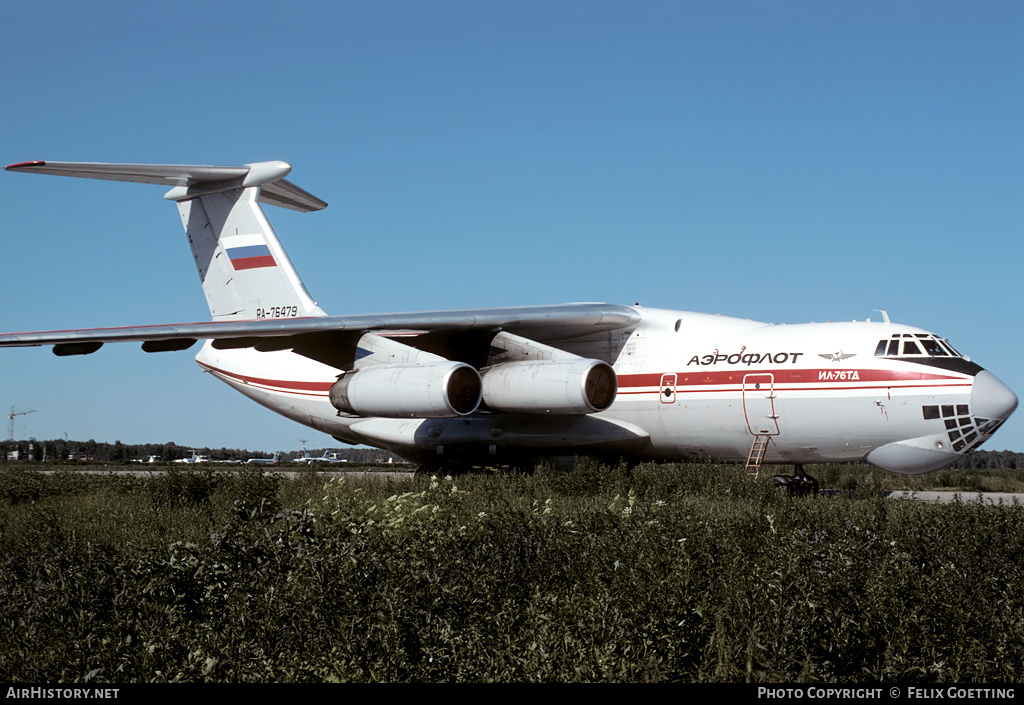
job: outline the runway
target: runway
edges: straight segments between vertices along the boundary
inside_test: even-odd
[[[995,506],[1024,504],[1024,493],[1001,492],[953,491],[889,491],[884,494],[889,499],[898,499],[928,502],[941,504],[957,502],[970,503],[982,503]],[[342,478],[400,482],[413,480],[416,474],[412,471],[338,470],[294,471],[263,468],[262,472],[294,479],[312,474],[325,478]],[[114,474],[139,477],[153,477],[165,474],[168,470],[164,468],[139,470],[137,469],[77,469],[70,471],[79,474]],[[822,489],[821,495],[835,497],[848,496],[852,498],[856,494],[846,490]],[[231,471],[227,468],[203,466],[203,469],[214,469],[218,471]],[[44,474],[66,471],[49,469],[40,471]],[[234,468],[244,467],[235,464]]]
[[[981,503],[995,505],[1011,505],[1024,504],[1024,493],[996,492],[941,491],[893,491],[887,493],[887,497],[893,499],[907,499],[937,503],[950,503],[958,501],[965,503]]]

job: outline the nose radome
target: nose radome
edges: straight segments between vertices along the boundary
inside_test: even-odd
[[[1004,421],[1011,415],[1018,405],[1018,398],[1011,390],[990,372],[982,369],[975,377],[971,392],[970,411],[975,418],[994,419]]]

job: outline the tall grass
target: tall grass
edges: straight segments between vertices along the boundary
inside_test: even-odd
[[[1019,679],[1024,661],[1021,551],[1024,540],[1024,508],[966,503],[939,505],[882,498],[886,477],[865,472],[831,478],[856,490],[853,497],[791,497],[735,467],[715,464],[615,467],[580,461],[570,472],[544,468],[530,475],[499,472],[409,481],[282,479],[255,473],[172,472],[153,478],[0,472],[0,681],[374,681],[382,682],[722,681],[1003,681]]]

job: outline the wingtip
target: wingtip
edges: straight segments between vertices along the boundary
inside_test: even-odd
[[[11,164],[4,167],[5,170],[16,170],[21,168],[34,167],[45,166],[47,162],[40,160],[35,161],[30,161]]]

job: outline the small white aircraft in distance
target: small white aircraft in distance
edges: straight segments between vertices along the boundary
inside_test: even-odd
[[[273,464],[277,464],[280,460],[280,451],[278,451],[273,454],[272,458],[251,458],[247,459],[246,464],[264,464],[268,465]]]
[[[205,455],[201,455],[193,449],[191,457],[173,460],[172,462],[176,464],[202,464],[210,462],[209,457]]]
[[[339,453],[325,450],[322,456],[310,458],[308,461],[309,464],[318,464],[325,463],[329,464],[340,463],[344,463],[348,462],[347,459],[342,458]]]
[[[191,457],[171,461],[176,464],[237,464],[241,462],[237,460],[211,460],[208,455],[202,455],[193,449]],[[155,462],[159,460],[159,456],[149,456],[148,462]]]
[[[0,334],[0,346],[52,345],[56,355],[90,354],[108,342],[139,341],[146,352],[183,350],[204,339],[196,360],[203,369],[269,409],[345,443],[381,447],[429,469],[487,464],[523,465],[580,455],[632,462],[702,458],[745,463],[756,472],[763,464],[795,464],[797,485],[804,481],[803,464],[864,461],[897,473],[922,473],[944,468],[991,437],[1017,407],[1018,399],[998,378],[958,352],[946,339],[921,329],[888,321],[836,322],[779,326],[719,315],[599,303],[338,316],[327,315],[306,291],[259,204],[264,203],[309,213],[328,204],[284,179],[292,167],[281,161],[235,166],[111,164],[37,161],[8,165],[5,170],[164,185],[167,199],[177,203],[213,320],[186,324]]]

